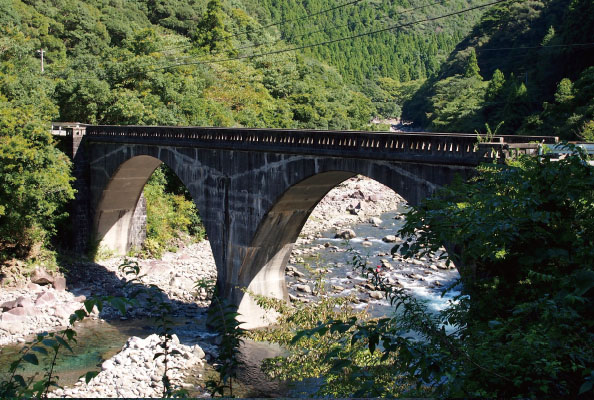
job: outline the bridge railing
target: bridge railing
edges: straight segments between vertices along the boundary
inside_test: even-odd
[[[506,157],[506,145],[503,136],[493,137],[490,142],[477,144],[477,136],[465,134],[399,133],[385,133],[342,131],[292,130],[228,128],[169,127],[133,126],[87,126],[86,134],[90,141],[115,142],[228,149],[243,151],[268,151],[287,153],[395,160],[446,162],[451,163],[474,164],[485,161],[502,160]]]

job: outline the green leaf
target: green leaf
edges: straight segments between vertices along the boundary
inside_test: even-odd
[[[44,339],[42,342],[45,346],[55,348],[53,349],[57,348],[58,343],[56,340],[52,339]]]
[[[84,375],[85,381],[86,385],[87,384],[95,377],[100,373],[97,371],[89,371]]]
[[[38,365],[39,363],[38,359],[36,355],[32,353],[28,353],[22,356],[23,361],[27,362],[31,364]]]
[[[43,347],[39,346],[32,346],[31,349],[32,350],[36,352],[40,353],[44,355],[48,355],[48,354],[47,350]]]
[[[592,289],[594,286],[594,271],[578,271],[575,275],[575,286],[576,288],[574,292],[577,296],[582,296]]]
[[[70,352],[74,352],[73,351],[71,347],[62,337],[58,336],[56,336],[56,340],[63,346],[67,348]]]
[[[153,358],[153,360],[154,360],[160,357],[165,355],[165,353],[161,353],[163,352],[159,353],[156,353]]]
[[[75,320],[77,320],[81,321],[89,315],[83,310],[81,309],[74,311],[74,315],[76,316]]]
[[[27,385],[24,379],[21,375],[14,375],[14,380],[23,388],[27,386]]]
[[[124,302],[121,298],[116,297],[111,299],[110,300],[110,304],[115,308],[119,310],[122,315],[125,315],[126,313],[126,306]]]
[[[90,300],[85,300],[84,303],[83,302],[85,308],[88,313],[92,313],[93,309],[95,305],[95,300],[93,299],[88,299]]]

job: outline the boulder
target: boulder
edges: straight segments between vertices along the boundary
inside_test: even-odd
[[[49,274],[44,268],[40,267],[36,268],[33,274],[30,279],[31,282],[40,285],[48,285],[53,283],[54,281],[54,277]]]
[[[356,237],[356,233],[351,229],[345,229],[336,233],[335,238],[344,239],[351,239]]]
[[[44,306],[51,305],[55,303],[56,299],[53,293],[51,292],[43,292],[38,295],[38,296],[35,302],[35,305],[40,306]]]
[[[5,302],[1,304],[0,303],[0,308],[4,311],[6,311],[14,308],[17,307],[17,300],[13,300]]]
[[[361,243],[363,247],[372,247],[373,243],[367,240],[366,240]]]
[[[293,273],[295,277],[301,278],[305,277],[305,274],[302,272],[297,270],[293,270]]]
[[[3,323],[8,322],[23,321],[21,320],[25,319],[28,314],[29,308],[21,307],[17,307],[5,312],[1,315],[0,319]]]
[[[73,301],[77,302],[82,303],[87,300],[85,295],[79,295],[81,296],[77,296],[73,298]]]
[[[205,357],[205,353],[201,347],[197,344],[193,346],[193,350],[192,351],[194,356],[199,359],[203,359]]]
[[[383,222],[380,218],[376,217],[373,217],[368,220],[369,223],[376,227],[379,227],[382,223]]]
[[[32,282],[29,282],[26,287],[34,292],[40,291],[42,287],[39,285]]]
[[[62,320],[67,319],[68,319],[73,312],[72,313],[69,309],[61,307],[59,307],[54,310],[54,316]]]
[[[2,329],[13,335],[19,334],[25,330],[25,324],[19,320],[15,320],[5,321],[2,317],[1,319],[2,325]]]
[[[296,290],[309,294],[313,293],[312,292],[311,286],[303,284],[299,284],[294,286]]]
[[[53,286],[55,290],[60,291],[64,291],[66,288],[66,279],[63,277],[57,277],[55,278],[54,279]]]
[[[379,300],[384,298],[384,293],[380,291],[372,291],[370,292],[369,293],[369,297],[374,299],[378,299]]]
[[[357,190],[355,191],[348,196],[351,198],[364,200],[362,199],[365,199],[365,195],[361,190]]]
[[[109,370],[112,370],[115,366],[113,361],[110,359],[105,361],[101,364],[101,367],[103,371]]]
[[[355,205],[350,205],[347,209],[348,212],[353,215],[358,215],[363,213],[363,206],[361,202],[359,202]]]
[[[381,240],[387,243],[393,243],[397,241],[397,239],[395,235],[387,235]]]
[[[382,197],[380,195],[373,193],[375,194],[370,194],[367,198],[367,200],[374,203],[379,201]]]

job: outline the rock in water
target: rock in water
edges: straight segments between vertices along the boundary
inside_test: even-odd
[[[312,292],[312,290],[310,286],[309,285],[301,284],[299,285],[295,285],[295,289],[302,292],[309,294],[313,293]]]
[[[387,243],[392,243],[396,242],[397,239],[395,235],[387,235],[381,240]]]
[[[335,238],[344,239],[351,239],[356,237],[356,233],[351,229],[346,229],[336,233]]]
[[[384,293],[380,291],[370,291],[369,294],[370,298],[377,299],[379,300],[384,298]]]
[[[371,217],[368,222],[374,226],[374,227],[378,227],[382,224],[382,220],[380,218],[376,217]]]

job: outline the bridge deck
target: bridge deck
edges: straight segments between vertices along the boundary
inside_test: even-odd
[[[243,151],[258,151],[321,156],[373,159],[396,161],[441,163],[465,165],[476,165],[481,162],[502,161],[510,155],[510,147],[521,152],[530,152],[535,149],[534,142],[551,144],[557,142],[557,138],[548,136],[508,136],[498,135],[490,138],[488,143],[477,143],[477,134],[410,132],[402,133],[380,132],[266,129],[236,128],[186,127],[146,126],[101,126],[87,125],[85,134],[90,142],[133,143],[166,146],[210,148]]]

